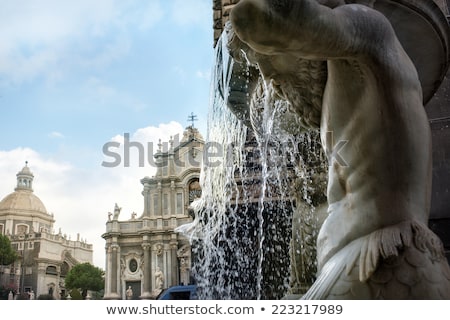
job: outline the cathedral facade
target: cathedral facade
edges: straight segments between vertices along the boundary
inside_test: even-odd
[[[33,187],[34,176],[27,164],[17,175],[17,185],[14,192],[3,198],[0,203],[0,234],[5,235],[10,239],[12,246],[19,255],[19,259],[10,266],[0,266],[0,285],[6,288],[17,298],[24,299],[48,295],[55,299],[60,299],[66,297],[65,276],[75,264],[88,262],[92,264],[93,254],[93,246],[80,239],[79,234],[76,240],[72,240],[60,232],[56,233],[52,229],[55,221],[53,214],[48,213],[42,201],[34,194]]]
[[[189,206],[192,201],[200,197],[201,192],[199,183],[201,166],[203,155],[204,141],[198,130],[192,126],[186,128],[180,143],[171,138],[167,150],[163,151],[161,142],[158,150],[154,155],[155,163],[157,170],[155,176],[142,178],[144,209],[140,216],[132,212],[127,220],[121,214],[121,208],[116,204],[113,212],[109,213],[106,225],[106,231],[102,236],[106,242],[105,299],[154,299],[162,289],[175,285],[191,283],[191,247],[187,237],[176,231],[177,227],[193,222],[189,212]]]

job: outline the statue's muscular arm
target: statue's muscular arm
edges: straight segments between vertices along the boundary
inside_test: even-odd
[[[270,55],[289,54],[305,58],[325,60],[337,58],[345,58],[362,56],[366,53],[374,53],[374,47],[386,42],[387,39],[394,37],[394,32],[386,18],[380,13],[366,6],[353,4],[349,5],[343,5],[333,8],[321,4],[316,0],[276,1],[265,0],[241,0],[232,10],[230,16],[234,29],[239,38],[257,52]],[[334,2],[330,0],[320,0],[321,3]]]

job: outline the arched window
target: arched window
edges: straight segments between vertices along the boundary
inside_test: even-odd
[[[57,275],[58,273],[57,274],[57,270],[56,266],[48,266],[46,269],[46,274],[53,275]]]
[[[189,184],[189,204],[193,202],[196,199],[201,197],[201,189],[198,178],[195,180],[191,181]]]

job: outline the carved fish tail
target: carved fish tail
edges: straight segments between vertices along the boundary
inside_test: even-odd
[[[304,297],[306,299],[397,299],[401,300],[410,299],[450,299],[450,267],[444,255],[442,243],[438,237],[424,225],[415,221],[408,221],[378,230],[364,237],[355,240],[345,247],[327,262],[319,276],[317,281]],[[330,268],[335,268],[334,273],[329,271]]]

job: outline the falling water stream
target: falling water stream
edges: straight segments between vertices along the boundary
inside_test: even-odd
[[[228,55],[225,47],[227,40],[224,34],[217,44],[216,59],[213,75],[204,162],[201,175],[202,197],[191,204],[195,214],[194,222],[187,227],[183,226],[178,230],[190,236],[194,259],[192,272],[199,289],[199,299],[279,299],[285,297],[296,286],[308,286],[314,281],[315,267],[315,240],[318,228],[318,219],[315,211],[319,204],[324,202],[324,188],[326,184],[322,174],[327,170],[318,140],[318,131],[298,134],[289,134],[279,129],[279,116],[286,113],[287,103],[273,98],[271,83],[259,82],[260,99],[255,99],[252,108],[252,128],[239,119],[227,108],[226,101],[231,74],[229,70],[234,62]]]

